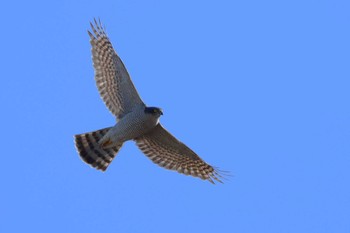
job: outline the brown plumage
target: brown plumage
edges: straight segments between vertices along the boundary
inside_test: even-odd
[[[183,174],[201,178],[201,179],[211,181],[209,182],[214,183],[213,179],[217,181],[222,182],[219,177],[222,177],[219,172],[205,162],[194,152],[184,144],[178,140],[159,124],[153,129],[153,130],[146,134],[142,136],[135,139],[137,145],[143,153],[149,157],[153,162],[164,168],[176,171]]]

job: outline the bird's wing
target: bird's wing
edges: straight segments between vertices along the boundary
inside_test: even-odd
[[[143,153],[149,157],[153,162],[164,168],[177,171],[183,174],[201,178],[201,179],[211,181],[209,182],[214,183],[214,180],[221,182],[220,177],[222,177],[219,173],[219,171],[211,166],[205,162],[194,152],[184,144],[178,140],[159,124],[155,128],[148,133],[142,136],[135,139],[137,145]]]
[[[101,97],[110,111],[119,119],[129,112],[137,105],[144,104],[139,96],[122,61],[115,51],[100,21],[98,22],[94,20],[95,25],[91,23],[92,32],[88,31],[90,38],[90,42],[92,46],[92,54],[93,64],[95,71],[95,80]]]

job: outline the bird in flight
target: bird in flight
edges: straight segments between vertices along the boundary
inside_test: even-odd
[[[83,161],[95,168],[99,170],[105,171],[112,161],[122,146],[124,142],[131,140],[135,141],[139,149],[149,158],[155,163],[162,167],[184,174],[210,181],[212,184],[215,181],[221,182],[222,174],[218,169],[213,167],[200,158],[197,154],[184,144],[178,140],[159,123],[159,118],[163,113],[161,108],[146,106],[141,99],[122,61],[114,49],[100,21],[95,20],[94,24],[90,23],[92,31],[88,31],[91,47],[93,64],[95,71],[95,79],[97,87],[101,97],[109,110],[117,117],[117,122],[115,126],[102,129],[91,132],[75,135],[75,145],[78,152]]]

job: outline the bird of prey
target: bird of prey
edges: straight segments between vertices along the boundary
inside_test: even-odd
[[[100,21],[95,20],[94,24],[90,23],[92,31],[88,31],[92,48],[92,58],[95,71],[95,79],[98,90],[106,106],[117,119],[117,124],[114,126],[86,133],[75,135],[75,145],[78,152],[83,161],[95,168],[100,170],[105,171],[112,161],[122,146],[124,142],[131,140],[135,141],[140,150],[155,163],[164,168],[177,171],[177,172],[210,181],[212,184],[215,181],[221,182],[222,175],[220,171],[203,161],[197,154],[184,144],[178,140],[159,123],[159,117],[164,114],[161,109],[157,107],[149,107],[144,104],[135,88],[125,67],[122,61],[115,51]]]

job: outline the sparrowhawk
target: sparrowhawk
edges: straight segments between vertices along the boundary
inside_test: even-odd
[[[82,160],[97,169],[105,171],[116,155],[124,142],[131,140],[135,141],[140,150],[155,163],[164,168],[177,171],[184,174],[200,178],[214,183],[214,180],[221,182],[221,178],[220,171],[203,161],[198,155],[168,132],[159,122],[159,117],[164,114],[161,109],[156,107],[148,107],[144,104],[136,90],[123,63],[113,48],[111,43],[100,21],[94,20],[94,25],[90,22],[92,32],[88,31],[92,48],[92,58],[95,71],[95,80],[100,94],[107,107],[117,118],[117,123],[115,126],[77,135],[75,135],[75,145]]]

